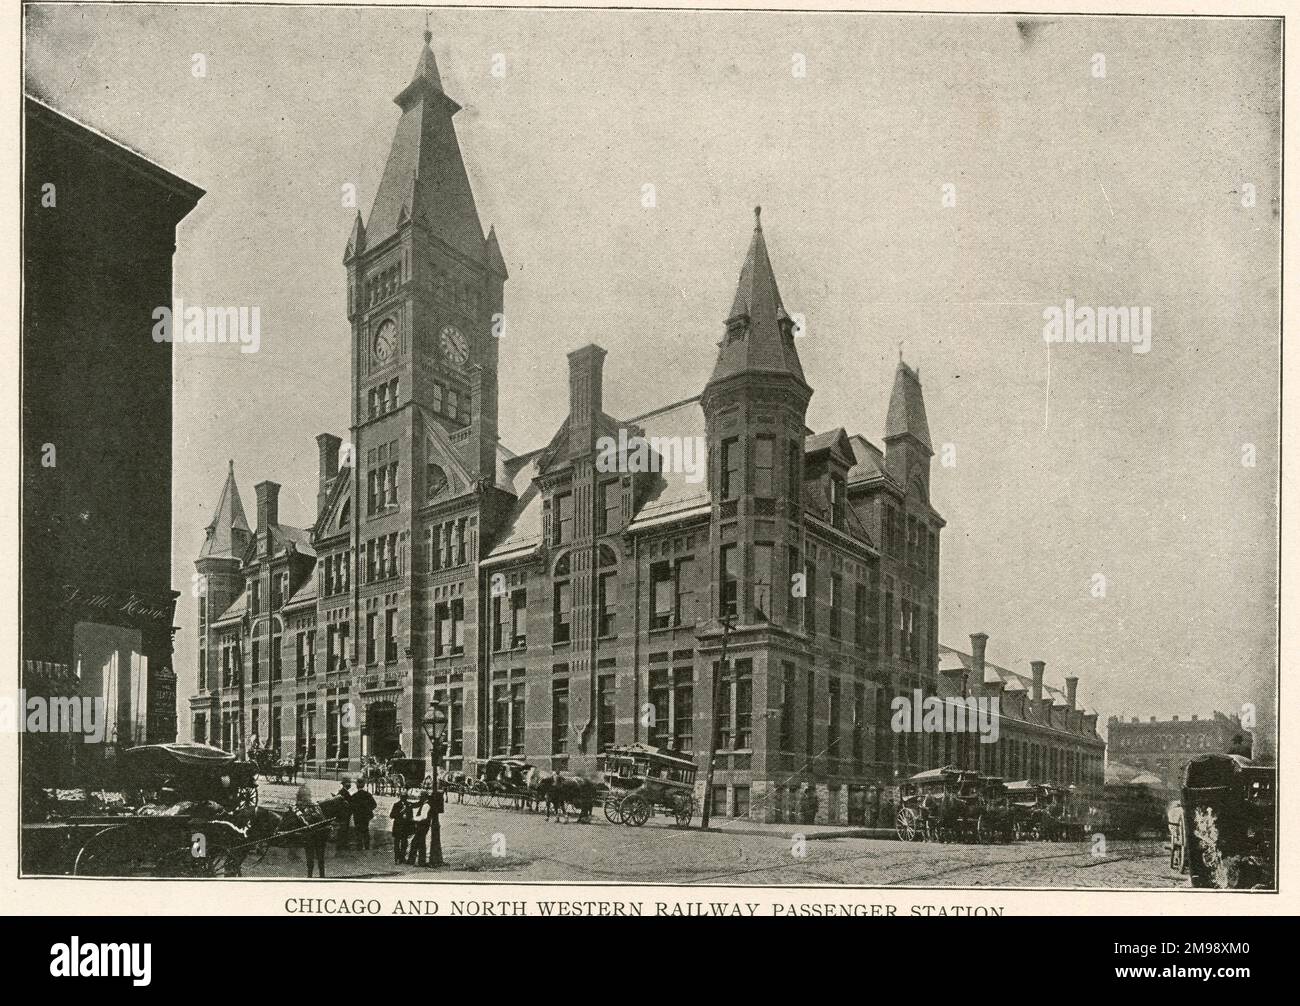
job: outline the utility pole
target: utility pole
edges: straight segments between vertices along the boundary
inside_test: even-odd
[[[724,615],[719,619],[723,628],[723,633],[720,659],[712,675],[710,713],[709,744],[707,754],[705,788],[701,819],[701,829],[705,831],[709,828],[718,735],[718,717],[722,676],[728,667],[728,643],[734,615]]]

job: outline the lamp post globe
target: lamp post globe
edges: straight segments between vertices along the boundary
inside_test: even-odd
[[[438,766],[443,756],[447,719],[445,712],[435,699],[431,701],[421,725],[430,743],[432,801],[429,862],[429,867],[439,867],[444,865],[441,846],[440,825],[440,815],[442,807],[442,800],[438,782]]]

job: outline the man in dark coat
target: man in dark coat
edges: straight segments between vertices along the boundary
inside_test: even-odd
[[[421,795],[420,803],[415,808],[413,816],[415,829],[407,855],[406,861],[408,865],[426,866],[427,852],[427,841],[431,823],[431,795],[426,792]]]
[[[336,849],[340,850],[349,849],[351,845],[351,814],[349,809],[349,813],[340,813],[337,820]],[[351,792],[351,783],[350,779],[343,779],[339,790],[334,794],[336,798],[346,801],[350,806],[353,796]]]
[[[400,795],[392,807],[389,815],[393,841],[394,857],[395,864],[401,864],[405,862],[408,844],[414,827],[412,809],[404,795]]]
[[[376,809],[376,801],[374,797],[366,788],[365,779],[359,779],[356,785],[356,790],[351,799],[351,807],[354,829],[357,835],[358,849],[363,850],[369,850],[371,846],[370,837],[370,825]]]

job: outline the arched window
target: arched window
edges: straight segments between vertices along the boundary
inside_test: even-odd
[[[338,525],[340,528],[350,523],[350,500],[344,500],[339,513]]]
[[[447,478],[443,468],[433,462],[427,462],[426,467],[426,492],[428,497],[432,498],[442,491],[447,486]]]

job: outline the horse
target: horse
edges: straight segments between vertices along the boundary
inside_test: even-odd
[[[303,848],[306,855],[308,877],[313,876],[313,865],[319,866],[319,876],[324,877],[325,848],[335,824],[350,817],[351,811],[348,801],[341,797],[331,797],[322,801],[302,804],[281,812],[262,807],[247,807],[235,812],[231,817],[232,823],[244,830],[250,842],[261,848],[264,856],[266,847]]]
[[[597,784],[585,778],[554,775],[545,777],[538,781],[535,788],[545,803],[545,815],[548,822],[554,810],[557,823],[567,823],[568,809],[570,805],[575,809],[578,823],[589,823],[598,793]]]

